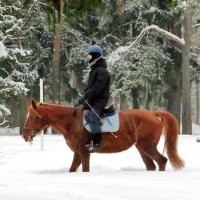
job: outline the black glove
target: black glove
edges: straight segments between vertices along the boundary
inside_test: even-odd
[[[86,101],[86,99],[85,95],[83,95],[79,98],[78,103],[79,105],[82,104]]]

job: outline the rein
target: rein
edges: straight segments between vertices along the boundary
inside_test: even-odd
[[[29,138],[30,141],[31,136],[36,136],[35,135],[36,133],[41,131],[42,130],[31,127],[24,127],[23,130],[24,132],[26,130],[31,131],[31,135]],[[42,116],[38,114],[38,115],[33,116],[31,117],[35,120],[38,120],[42,118]]]
[[[31,132],[35,133],[37,132],[40,131],[40,129],[36,129],[31,127],[24,127],[23,130],[33,131]]]
[[[77,113],[79,109],[79,104],[76,104],[74,107],[73,116],[76,117],[77,115]]]

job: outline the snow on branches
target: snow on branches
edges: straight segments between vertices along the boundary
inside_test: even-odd
[[[21,4],[20,2],[8,2],[5,4],[4,2],[0,2],[0,28],[1,26],[0,35],[0,95],[1,99],[0,104],[0,110],[3,105],[1,105],[5,98],[7,99],[11,96],[25,95],[29,90],[26,86],[36,79],[37,75],[37,71],[32,67],[30,67],[30,56],[33,52],[28,49],[23,48],[24,44],[25,32],[27,31],[24,25],[25,17],[23,14]],[[5,112],[1,111],[1,115],[6,115]]]
[[[3,43],[2,42],[1,40],[0,43],[0,58],[3,57],[7,57],[7,52],[5,47]]]
[[[116,51],[112,52],[108,58],[109,69],[111,73],[114,77],[113,91],[116,91],[112,94],[115,96],[119,93],[122,93],[126,95],[130,92],[132,88],[142,85],[147,81],[151,81],[155,80],[160,79],[165,72],[163,65],[167,62],[171,60],[168,54],[164,50],[163,46],[156,39],[156,35],[153,33],[149,33],[150,30],[154,30],[162,34],[168,39],[175,41],[180,46],[184,45],[184,40],[176,36],[169,32],[162,29],[155,25],[152,25],[145,28],[135,39],[132,43],[126,46],[122,46],[118,47]],[[145,43],[142,43],[142,39],[145,40]],[[147,35],[147,37],[143,36]]]
[[[108,63],[109,61],[112,65],[113,64],[119,60],[124,53],[128,51],[132,48],[136,48],[140,43],[142,39],[148,31],[153,30],[163,35],[168,39],[173,41],[177,44],[181,46],[185,44],[185,43],[184,39],[182,39],[175,35],[161,28],[160,28],[156,25],[150,25],[142,30],[141,32],[129,46],[119,47],[118,46],[117,50],[110,54],[109,58],[108,59]]]
[[[33,80],[37,77],[37,73],[34,69],[29,67],[30,63],[29,62],[29,56],[31,55],[32,51],[23,48],[24,32],[24,21],[21,10],[20,3],[11,4],[11,5],[0,3],[0,23],[1,27],[0,38],[0,53],[5,57],[1,57],[0,62],[1,66],[0,71],[0,83],[1,93],[3,92],[7,93],[8,92],[13,92],[14,95],[17,95],[21,93],[25,94],[28,90],[25,83],[28,81]],[[6,51],[5,49],[6,46]]]

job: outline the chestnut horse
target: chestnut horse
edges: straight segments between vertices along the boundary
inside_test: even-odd
[[[155,170],[156,168],[154,161],[157,163],[160,171],[164,171],[167,163],[167,158],[160,154],[156,148],[163,130],[165,131],[165,146],[169,160],[174,169],[181,169],[184,165],[184,161],[179,156],[177,150],[177,142],[179,130],[178,124],[176,118],[171,113],[162,111],[152,112],[154,111],[140,110],[135,110],[119,111],[120,124],[120,128],[118,132],[116,132],[117,138],[116,138],[110,133],[103,133],[100,148],[96,153],[114,153],[126,150],[134,144],[138,150],[146,166],[146,170]],[[82,124],[83,116],[83,109],[80,109],[75,112],[75,108],[53,104],[41,103],[35,103],[33,100],[28,103],[28,114],[22,135],[25,141],[32,141],[34,136],[35,136],[42,130],[50,126],[57,131],[63,134],[67,144],[74,153],[72,164],[70,168],[70,172],[76,172],[79,166],[82,164],[82,171],[87,172],[89,171],[90,153],[84,146],[89,142],[89,134]]]

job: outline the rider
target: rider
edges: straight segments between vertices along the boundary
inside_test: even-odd
[[[85,51],[87,60],[89,61],[90,65],[90,70],[87,87],[85,88],[83,93],[81,97],[79,99],[79,104],[84,104],[84,109],[86,109],[90,110],[88,116],[88,118],[92,134],[90,134],[91,142],[85,146],[90,151],[95,151],[99,148],[101,139],[101,124],[98,116],[102,113],[103,109],[105,108],[109,98],[110,88],[110,76],[107,70],[107,66],[106,61],[103,57],[102,54],[103,51],[101,47],[95,44],[88,47]],[[90,108],[85,102],[86,100],[88,103],[93,109]]]

